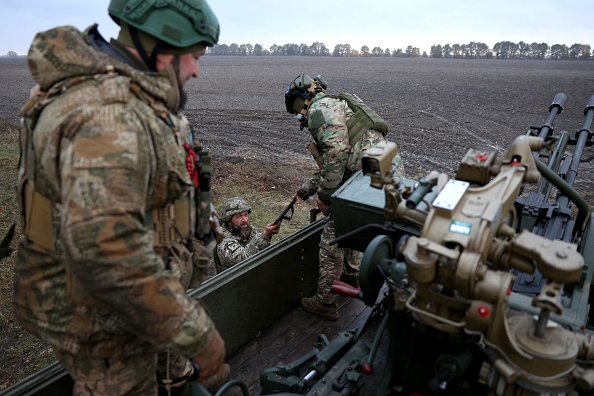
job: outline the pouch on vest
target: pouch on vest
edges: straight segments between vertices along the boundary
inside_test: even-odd
[[[199,182],[198,187],[196,190],[195,199],[197,212],[197,218],[196,237],[199,239],[207,239],[212,236],[210,219],[211,213],[211,183],[212,171],[211,158],[208,152],[204,151],[201,146],[196,146],[194,149],[198,155],[199,161]]]
[[[324,164],[323,160],[323,156],[319,149],[317,145],[314,141],[310,141],[307,146],[308,151],[311,153],[319,168],[323,169]]]
[[[347,121],[346,125],[348,129],[349,141],[350,145],[352,146],[357,143],[366,131],[370,129],[376,130],[380,132],[385,136],[389,133],[389,127],[385,120],[366,104],[356,95],[347,92],[343,92],[338,95],[339,99],[345,100],[354,113],[352,117]]]

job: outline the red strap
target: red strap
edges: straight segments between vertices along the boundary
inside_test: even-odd
[[[195,187],[199,186],[199,172],[197,164],[198,162],[198,157],[194,150],[186,143],[184,142],[183,146],[187,153],[186,158],[186,164],[188,171],[189,175],[193,182]]]

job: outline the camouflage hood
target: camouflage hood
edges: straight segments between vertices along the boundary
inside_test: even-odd
[[[140,70],[101,51],[91,44],[90,34],[94,34],[107,45],[96,30],[96,24],[82,32],[72,26],[65,26],[38,33],[35,37],[29,49],[28,56],[28,65],[33,78],[39,85],[42,91],[46,91],[58,82],[74,77],[100,75],[115,71],[121,75],[127,76],[153,97],[165,103],[170,110],[175,111],[179,108],[180,97],[176,75],[172,66],[158,73]]]

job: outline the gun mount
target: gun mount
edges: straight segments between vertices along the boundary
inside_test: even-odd
[[[300,388],[299,394],[456,395],[591,395],[594,389],[594,322],[590,314],[594,273],[594,236],[591,229],[593,219],[586,202],[573,188],[580,162],[592,161],[593,157],[584,158],[584,149],[593,145],[591,126],[594,113],[594,96],[590,97],[584,111],[585,121],[573,139],[565,130],[554,135],[552,122],[562,112],[567,95],[557,93],[549,109],[550,115],[543,126],[530,128],[527,134],[519,136],[502,154],[471,149],[464,156],[454,179],[435,171],[418,181],[393,177],[391,160],[397,152],[396,144],[380,144],[363,157],[363,169],[332,196],[338,238],[332,242],[364,251],[360,275],[361,291],[335,281],[333,291],[362,300],[374,310],[361,334],[363,340],[366,331],[376,331],[371,347],[356,356],[349,352],[350,366],[342,374],[358,380],[347,388],[338,387],[335,377],[324,377],[327,383],[334,380],[332,390],[321,392],[323,388]],[[379,379],[372,376],[375,355],[383,350],[380,364],[384,369]]]
[[[594,112],[594,95],[590,98],[584,112],[586,120],[573,140],[565,130],[553,136],[552,121],[562,110],[567,96],[558,93],[549,109],[550,117],[542,127],[532,127],[526,135],[519,136],[502,155],[470,149],[464,158],[454,180],[433,171],[412,188],[401,180],[391,178],[385,160],[393,155],[388,146],[381,146],[364,160],[364,173],[371,179],[370,186],[384,189],[384,235],[377,235],[366,248],[361,268],[362,299],[369,305],[375,302],[384,283],[389,287],[382,304],[388,317],[390,367],[380,394],[494,394],[501,395],[588,394],[594,389],[594,340],[589,305],[594,266],[593,238],[590,231],[592,217],[588,223],[588,206],[572,187],[581,162],[585,148],[592,145],[591,123]],[[403,220],[420,225],[418,234],[402,234],[394,224]],[[528,292],[517,285],[518,278],[533,279],[537,274],[540,282]],[[552,150],[546,165],[538,159],[543,148]],[[553,187],[557,188],[554,202],[550,203]],[[526,194],[529,184],[537,188]],[[565,154],[570,146],[575,146],[571,154]],[[437,194],[429,202],[428,193]],[[425,203],[426,209],[418,208],[419,203]]]

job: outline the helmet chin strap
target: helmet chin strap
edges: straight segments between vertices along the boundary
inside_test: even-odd
[[[306,99],[305,99],[303,107],[297,115],[297,117],[300,122],[300,130],[303,130],[305,126],[305,117],[307,113],[307,110],[311,102],[310,98]]]
[[[308,109],[314,96],[319,92],[325,92],[325,90],[321,87],[323,86],[316,86],[313,91],[309,91],[309,92],[306,98],[305,98],[303,107],[299,112],[296,117],[300,122],[300,130],[303,130],[305,126],[305,118]]]
[[[160,42],[152,49],[150,57],[147,54],[140,41],[138,34],[138,30],[133,26],[129,26],[130,35],[134,44],[136,49],[151,72],[152,71],[157,72],[156,64],[157,56],[160,51],[167,46]]]

